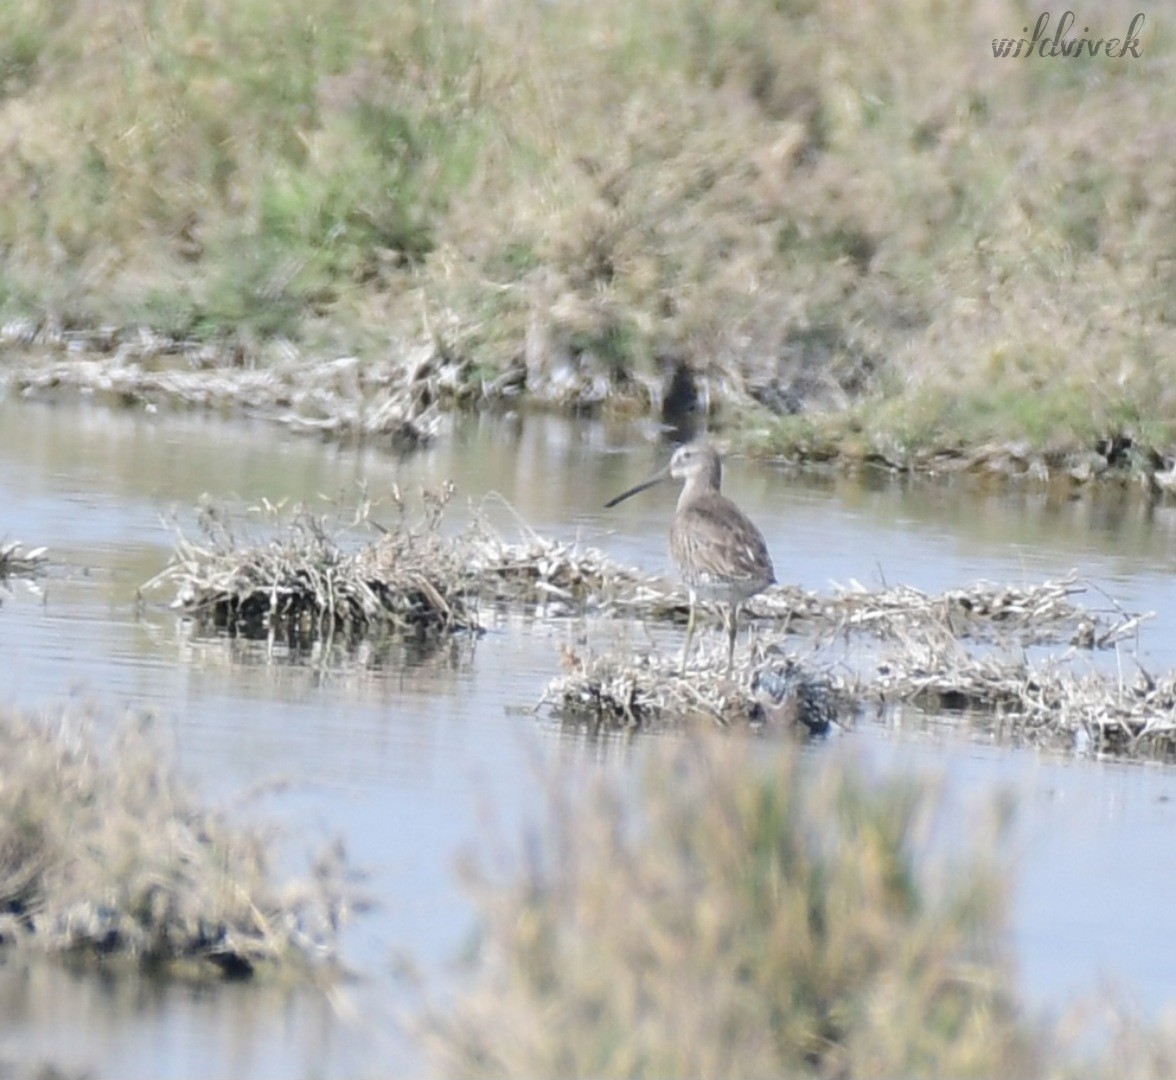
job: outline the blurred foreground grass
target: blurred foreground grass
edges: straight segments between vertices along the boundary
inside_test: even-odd
[[[991,41],[1035,24],[1039,8],[1013,0],[855,4],[842,0],[662,0],[537,4],[524,0],[410,0],[390,7],[345,0],[140,0],[4,0],[0,68],[0,306],[69,325],[144,323],[179,336],[224,340],[259,355],[273,339],[291,339],[310,352],[376,354],[423,335],[469,358],[475,379],[518,368],[534,394],[601,383],[613,398],[655,405],[672,371],[683,366],[769,445],[884,453],[900,460],[920,449],[1011,438],[1062,451],[1117,433],[1162,448],[1172,443],[1176,216],[1172,55],[1152,16],[1143,26],[1140,57],[993,59]],[[1079,13],[1094,36],[1123,37],[1135,10],[1099,1]]]
[[[999,842],[1009,807],[954,822],[946,819],[937,786],[923,778],[876,779],[844,754],[828,761],[788,746],[753,745],[717,736],[650,747],[639,792],[623,792],[615,781],[572,793],[552,776],[547,813],[507,865],[490,866],[485,856],[470,870],[483,930],[472,960],[472,985],[426,1017],[424,1028],[437,1075],[451,1076],[736,1077],[1162,1077],[1176,1064],[1176,1032],[1134,1024],[1115,1013],[1106,1027],[1091,1021],[1058,1025],[1034,1015],[1018,997],[1005,912],[1009,888]],[[965,827],[965,835],[948,837],[943,829]]]
[[[263,832],[232,826],[219,814],[200,805],[177,777],[148,721],[126,723],[115,739],[101,737],[93,717],[58,711],[35,716],[0,709],[0,954],[17,947],[74,961],[191,978],[244,978],[260,973],[328,981],[337,973],[336,934],[349,900],[337,852],[320,859],[308,880],[276,886]]]

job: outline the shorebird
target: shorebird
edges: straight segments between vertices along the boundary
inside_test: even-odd
[[[687,444],[678,448],[665,468],[605,504],[606,509],[668,478],[684,481],[670,528],[669,546],[671,557],[690,592],[690,611],[680,673],[684,675],[695,626],[698,600],[725,603],[724,620],[729,642],[727,673],[732,671],[740,605],[775,582],[774,569],[762,533],[733,501],[721,494],[721,461],[716,451],[707,444]]]

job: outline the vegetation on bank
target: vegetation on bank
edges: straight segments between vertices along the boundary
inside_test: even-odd
[[[229,825],[220,815],[199,805],[174,774],[146,722],[126,722],[116,739],[101,739],[91,718],[63,712],[34,716],[0,709],[0,952],[17,947],[85,963],[102,963],[189,977],[248,977],[257,972],[285,970],[308,975],[328,973],[335,960],[336,934],[351,898],[342,867],[325,858],[310,881],[280,887],[273,881],[263,834]]]
[[[448,1077],[530,1076],[613,1077],[1161,1077],[1171,1069],[1172,1036],[1125,1023],[1104,1044],[1051,1028],[1019,999],[1006,917],[1009,887],[999,843],[1007,806],[953,820],[928,778],[877,779],[844,754],[824,761],[790,747],[702,736],[689,741],[651,743],[636,793],[602,781],[570,792],[565,778],[552,777],[547,810],[507,861],[492,864],[480,853],[467,872],[481,915],[481,935],[471,955],[470,985],[425,1016],[423,1027],[437,1075]]]
[[[413,0],[390,8],[329,0],[168,1],[128,6],[114,0],[12,0],[0,53],[0,307],[33,329],[135,325],[212,344],[226,369],[298,355],[408,361],[422,341],[459,365],[471,399],[508,394],[587,407],[727,407],[755,445],[811,457],[874,455],[899,467],[991,443],[1030,449],[1046,463],[1085,451],[1118,466],[1176,446],[1173,314],[1173,68],[1152,18],[1143,24],[1139,56],[994,58],[991,43],[1035,21],[1016,0],[856,4],[841,0],[661,0],[545,5],[516,0]],[[1092,36],[1124,37],[1128,17],[1103,5],[1089,16]]]

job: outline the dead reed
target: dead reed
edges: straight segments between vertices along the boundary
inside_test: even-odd
[[[1121,755],[1176,759],[1176,673],[1155,677],[1140,667],[1131,675],[1073,670],[1073,653],[1035,663],[1025,657],[1003,656],[975,657],[946,649],[920,657],[913,652],[891,658],[853,688],[865,700],[912,703],[930,713],[962,715],[1001,735],[1026,743]]]
[[[911,636],[945,633],[952,638],[1027,646],[1067,642],[1079,645],[1106,645],[1132,630],[1138,623],[1120,612],[1102,613],[1085,608],[1074,600],[1092,589],[1073,574],[1062,580],[1023,585],[980,582],[932,595],[906,584],[872,590],[855,581],[833,586],[832,595],[822,596],[790,586],[777,586],[752,599],[747,606],[752,615],[770,617],[787,629],[804,630],[821,639],[828,640],[859,632],[881,639],[903,639]]]
[[[392,449],[404,452],[432,441],[445,423],[445,410],[469,401],[478,392],[467,376],[468,363],[454,359],[433,343],[404,346],[394,355],[362,360],[352,355],[329,360],[308,357],[289,341],[269,342],[264,364],[236,348],[175,339],[146,330],[62,331],[12,323],[0,330],[0,341],[30,339],[19,364],[12,365],[0,379],[0,385],[27,397],[73,394],[113,404],[232,410],[269,419],[295,431],[348,441],[385,440]]]
[[[846,689],[845,680],[830,671],[773,650],[771,657],[760,653],[735,678],[724,677],[726,655],[721,647],[703,645],[684,678],[677,657],[660,653],[584,655],[566,649],[563,660],[565,673],[550,682],[536,708],[547,710],[566,724],[578,725],[591,733],[698,725],[726,727],[736,725],[824,734],[833,723],[850,718],[855,704]]]
[[[1118,753],[1176,755],[1176,676],[1154,678],[1141,670],[1134,679],[1080,668],[1090,655],[1131,641],[1148,615],[1126,612],[1109,600],[1097,608],[1079,602],[1093,588],[1074,576],[1028,585],[978,583],[933,595],[906,585],[870,590],[855,582],[822,595],[793,586],[776,586],[748,603],[755,631],[735,679],[724,678],[722,652],[704,637],[683,679],[675,658],[652,650],[595,654],[568,649],[563,673],[548,684],[538,706],[566,723],[601,732],[711,722],[824,732],[833,723],[850,724],[862,709],[911,705],[929,712],[963,714],[1019,739]],[[451,485],[421,495],[423,515],[411,521],[403,496],[394,492],[396,520],[373,540],[370,502],[327,519],[300,507],[269,542],[241,541],[223,510],[206,506],[199,517],[204,540],[195,542],[178,533],[172,562],[144,588],[167,585],[175,589],[174,607],[198,619],[249,637],[279,637],[292,642],[387,634],[423,641],[437,641],[459,632],[479,633],[479,605],[522,604],[551,617],[590,613],[614,617],[680,619],[686,608],[684,596],[590,548],[546,538],[525,527],[514,541],[492,527],[482,506],[466,528],[451,534],[442,529],[442,517],[454,493]],[[804,659],[784,649],[786,635],[808,643]]]
[[[489,522],[485,503],[474,511],[471,527],[458,539],[465,575],[463,582],[466,589],[489,601],[542,605],[549,613],[592,612],[603,614],[618,614],[656,604],[662,592],[656,586],[656,578],[615,562],[597,549],[544,536],[522,523],[516,540],[507,538]]]
[[[425,494],[426,517],[422,523],[401,522],[364,547],[349,551],[342,547],[348,531],[367,524],[369,504],[362,502],[348,521],[331,520],[300,506],[284,525],[284,534],[266,542],[238,539],[231,519],[217,507],[205,506],[199,515],[202,542],[191,541],[177,529],[173,559],[144,589],[167,585],[177,590],[173,605],[184,613],[248,636],[282,635],[297,639],[329,638],[337,632],[356,634],[383,632],[422,637],[477,630],[476,620],[461,593],[456,552],[436,528],[444,505],[452,495],[452,488]],[[268,507],[270,520],[277,524],[277,510]]]
[[[12,576],[33,576],[45,564],[48,558],[47,550],[44,546],[26,550],[20,541],[0,541],[0,580]]]
[[[1082,670],[1093,653],[1131,641],[1148,616],[1127,612],[1110,603],[1103,609],[1086,608],[1076,600],[1092,588],[1074,577],[1024,586],[978,583],[934,596],[904,585],[871,592],[856,582],[825,597],[791,587],[773,587],[747,605],[759,617],[749,649],[736,651],[740,667],[734,680],[723,677],[724,655],[714,643],[703,640],[684,679],[678,675],[677,657],[647,652],[597,656],[566,653],[564,674],[550,682],[538,706],[560,718],[595,730],[674,726],[705,719],[724,727],[736,723],[823,731],[832,723],[851,724],[861,712],[910,705],[931,713],[963,716],[1020,740],[1116,753],[1170,755],[1176,750],[1176,675],[1157,679],[1140,670],[1133,681],[1098,669]],[[780,633],[802,634],[812,650],[805,659],[785,653]],[[1064,644],[1061,654],[1045,651]]]
[[[221,508],[205,505],[199,514],[200,541],[189,539],[177,528],[172,562],[143,588],[172,587],[175,591],[174,607],[197,618],[255,636],[265,636],[277,630],[304,637],[325,637],[340,630],[358,634],[388,632],[422,637],[478,630],[478,603],[516,603],[543,608],[548,614],[609,609],[643,593],[648,578],[610,561],[598,550],[545,538],[524,527],[519,540],[509,540],[491,525],[482,507],[475,510],[468,528],[449,534],[442,527],[443,514],[455,491],[449,484],[436,491],[421,491],[422,516],[412,521],[400,491],[392,491],[395,522],[387,527],[373,521],[370,501],[325,517],[300,508],[285,522],[276,508],[265,509],[271,525],[282,532],[267,542],[238,537],[232,518]]]

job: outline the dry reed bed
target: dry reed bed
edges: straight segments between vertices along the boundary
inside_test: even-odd
[[[837,443],[800,441],[788,448],[782,457],[796,465],[839,465],[852,468],[865,466],[898,474],[924,474],[949,477],[969,475],[981,482],[1006,482],[1011,486],[1040,486],[1063,485],[1070,490],[1101,482],[1120,485],[1139,483],[1140,489],[1154,496],[1176,492],[1176,469],[1171,446],[1154,445],[1144,439],[1120,434],[1090,438],[1088,443],[1061,448],[1032,446],[1022,439],[978,440],[966,446],[945,446],[937,442],[926,446],[885,449],[864,447],[848,440]]]
[[[650,587],[648,579],[607,559],[601,552],[546,538],[526,529],[518,542],[507,541],[478,509],[468,529],[451,535],[442,530],[442,516],[455,490],[448,484],[437,491],[422,491],[423,516],[413,522],[399,490],[392,492],[398,520],[389,528],[373,521],[368,502],[330,519],[299,507],[276,538],[263,542],[238,538],[232,521],[222,510],[208,505],[199,512],[200,541],[189,539],[177,527],[173,559],[144,589],[168,586],[176,590],[173,606],[191,616],[256,637],[279,631],[298,637],[326,637],[337,631],[360,633],[388,632],[424,637],[479,631],[477,607],[480,602],[534,604],[550,614],[591,608],[609,610],[620,597]],[[267,515],[280,527],[275,507]],[[369,539],[373,527],[380,533],[374,542]]]
[[[447,414],[456,408],[526,397],[533,403],[580,415],[608,401],[629,409],[635,396],[646,406],[659,401],[667,388],[633,386],[628,376],[618,384],[605,377],[568,379],[548,387],[517,366],[485,379],[473,363],[436,338],[418,344],[404,343],[393,356],[312,358],[291,341],[281,340],[256,348],[210,344],[174,338],[143,327],[64,330],[54,325],[14,319],[0,327],[0,345],[19,361],[0,373],[0,387],[31,397],[75,394],[119,404],[233,410],[265,417],[295,431],[344,440],[387,439],[394,450],[405,452],[429,443],[443,430]],[[1139,482],[1142,490],[1159,497],[1176,492],[1176,462],[1148,444],[1123,436],[1097,440],[1091,448],[1073,447],[1061,452],[1029,448],[1023,441],[985,442],[964,448],[930,445],[891,456],[875,447],[793,445],[786,456],[798,465],[836,460],[847,466],[866,464],[898,472],[976,475],[1023,483],[1084,485],[1096,481]]]
[[[265,636],[279,631],[291,638],[328,638],[338,632],[361,633],[383,630],[422,637],[478,628],[476,621],[458,587],[456,553],[443,541],[432,516],[420,527],[403,526],[384,533],[379,540],[355,551],[344,550],[341,525],[300,506],[287,523],[284,534],[268,541],[239,540],[230,519],[217,507],[205,506],[198,517],[203,541],[190,540],[177,529],[173,558],[167,567],[143,587],[148,590],[166,584],[177,590],[173,605],[188,614],[247,636]],[[355,527],[366,520],[366,507],[360,507],[350,524]],[[439,505],[429,510],[439,516]]]
[[[322,859],[310,881],[279,888],[272,882],[263,834],[233,827],[218,814],[197,804],[163,760],[160,747],[144,722],[127,723],[113,742],[98,738],[93,717],[55,714],[36,717],[0,710],[0,944],[84,960],[127,961],[139,967],[195,977],[247,977],[261,970],[327,974],[334,966],[337,928],[351,900],[338,852]]]
[[[590,656],[566,655],[566,672],[550,683],[539,705],[564,720],[597,729],[660,726],[709,719],[723,726],[738,722],[787,726],[799,723],[818,733],[834,722],[849,722],[864,707],[909,704],[937,713],[970,714],[1023,740],[1088,745],[1099,751],[1164,754],[1176,748],[1176,676],[1154,680],[1141,671],[1133,683],[1099,671],[1074,670],[1092,653],[1133,638],[1146,617],[1117,609],[1091,610],[1074,602],[1088,587],[1072,577],[1028,586],[977,584],[935,596],[903,585],[873,593],[856,584],[824,598],[792,588],[773,589],[750,605],[761,618],[749,651],[742,649],[735,677],[725,678],[723,649],[704,640],[681,678],[676,655]],[[856,663],[834,665],[784,655],[777,633],[781,626],[806,632],[815,649],[866,642]],[[1030,655],[1061,642],[1066,651],[1034,661]],[[766,615],[774,616],[775,628],[762,625]],[[795,618],[788,602],[801,598]]]
[[[1086,609],[1072,600],[1091,589],[1072,574],[1064,579],[1028,585],[996,584],[982,581],[934,595],[904,584],[872,591],[854,580],[845,585],[835,584],[829,597],[788,585],[774,587],[747,603],[748,612],[825,639],[863,630],[879,638],[903,638],[915,630],[947,629],[952,637],[1004,642],[1013,637],[1024,646],[1064,641],[1076,644],[1106,646],[1136,625],[1116,611],[1113,625],[1106,625],[1106,616]]]
[[[758,657],[731,677],[725,676],[725,650],[702,643],[684,678],[680,673],[678,656],[655,653],[580,655],[568,649],[564,656],[565,673],[548,683],[537,709],[546,709],[565,725],[592,733],[699,724],[728,727],[747,723],[754,727],[825,734],[832,724],[852,713],[853,703],[845,679],[780,653],[774,647],[756,652]]]
[[[1084,742],[1101,751],[1169,753],[1176,747],[1176,677],[1130,681],[1101,672],[1077,670],[1083,657],[1133,639],[1146,616],[1124,611],[1108,600],[1098,609],[1078,602],[1092,587],[1072,577],[1028,585],[978,583],[933,595],[905,585],[870,590],[855,582],[824,595],[791,586],[776,586],[747,605],[756,627],[751,649],[741,649],[736,677],[725,678],[722,650],[704,635],[685,679],[678,675],[678,656],[647,651],[597,655],[565,652],[565,671],[548,685],[539,705],[566,723],[601,731],[703,722],[802,727],[819,732],[870,704],[970,713],[1028,740]],[[299,640],[384,632],[427,641],[479,630],[479,604],[528,604],[549,616],[589,612],[615,616],[678,619],[686,608],[681,592],[665,590],[656,579],[614,564],[599,551],[546,538],[526,529],[518,541],[504,539],[479,509],[466,529],[448,536],[440,527],[453,487],[422,493],[423,517],[411,522],[403,497],[395,493],[398,520],[374,541],[344,545],[372,523],[367,502],[334,522],[299,508],[276,540],[241,543],[223,512],[206,507],[199,518],[205,539],[200,544],[178,534],[172,563],[145,587],[174,587],[177,609],[247,636],[283,635]],[[803,637],[815,652],[865,642],[868,659],[837,666],[787,655],[781,635]],[[1059,645],[1066,651],[1036,660],[1033,655]]]
[[[940,651],[924,660],[913,654],[891,659],[854,688],[863,699],[874,698],[884,703],[908,702],[935,713],[970,714],[1002,734],[1033,744],[1059,745],[1102,753],[1176,758],[1176,673],[1156,678],[1140,667],[1131,676],[1073,669],[1073,652],[1035,664],[1023,656],[977,657]]]
[[[532,403],[579,415],[607,401],[628,409],[635,388],[588,379],[567,381],[547,390],[514,367],[490,379],[439,341],[404,345],[395,356],[312,358],[288,340],[269,343],[259,351],[176,339],[142,327],[66,331],[17,319],[0,327],[0,344],[20,360],[0,373],[0,387],[31,398],[73,394],[124,405],[232,410],[265,417],[294,431],[343,440],[387,439],[394,451],[407,452],[435,440],[453,409],[527,397]],[[1159,497],[1176,492],[1176,464],[1150,445],[1103,439],[1092,449],[1072,448],[1062,453],[1031,449],[1019,442],[984,443],[964,448],[924,447],[898,457],[848,444],[834,448],[793,446],[786,457],[799,465],[837,460],[847,466],[865,464],[898,472],[942,474],[969,473],[1017,482],[1086,484],[1097,481],[1139,482],[1142,490]],[[658,401],[661,390],[636,396]]]
[[[469,593],[494,602],[517,602],[540,605],[550,614],[589,611],[605,614],[627,613],[636,605],[652,605],[655,609],[665,595],[656,578],[612,561],[598,549],[545,537],[524,525],[517,540],[508,540],[488,521],[485,505],[476,512],[469,529],[455,541],[462,555],[463,585]]]

